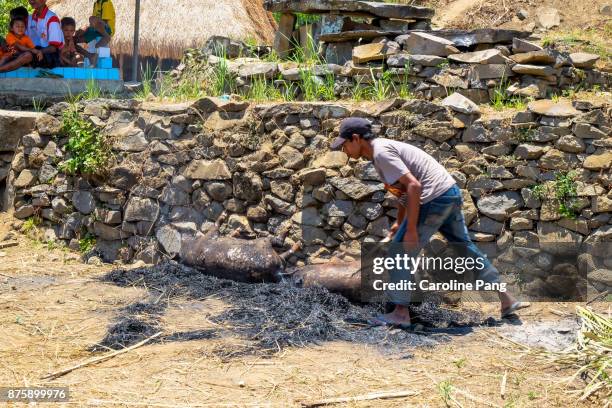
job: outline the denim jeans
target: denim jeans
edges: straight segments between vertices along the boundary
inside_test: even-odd
[[[456,184],[442,195],[427,203],[420,206],[419,217],[417,225],[417,232],[419,240],[417,248],[410,251],[409,256],[414,257],[418,256],[422,249],[436,232],[440,232],[450,243],[455,244],[460,256],[468,258],[481,258],[485,268],[474,270],[474,279],[478,279],[488,283],[499,283],[499,273],[486,257],[470,239],[465,221],[461,210],[463,202],[461,191]],[[411,291],[405,290],[387,291],[390,302],[397,305],[409,305],[411,298]],[[390,281],[396,283],[406,280],[414,281],[414,273],[409,269],[390,269],[389,274]],[[401,243],[406,232],[409,213],[406,217],[397,231],[393,239],[393,243]],[[393,245],[393,249],[389,256],[395,256],[397,252],[406,253],[399,245]]]

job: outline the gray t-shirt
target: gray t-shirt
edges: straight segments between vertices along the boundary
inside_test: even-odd
[[[422,187],[420,204],[424,204],[440,196],[455,184],[455,181],[445,168],[431,156],[422,150],[409,144],[382,138],[372,139],[373,155],[373,164],[382,180],[387,184],[392,185],[398,182],[399,178],[409,172],[420,182]]]

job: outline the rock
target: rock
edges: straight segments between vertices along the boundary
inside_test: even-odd
[[[336,64],[343,65],[347,62],[352,60],[353,42],[338,42],[327,44],[325,56],[325,62]]]
[[[412,32],[407,38],[403,40],[403,49],[411,54],[418,54],[442,56],[445,57],[452,54],[458,54],[459,50],[455,48],[453,42],[437,36],[420,32]]]
[[[443,72],[438,74],[433,75],[430,79],[430,81],[441,86],[445,88],[453,88],[468,89],[468,81],[460,76],[452,75],[446,72]]]
[[[55,135],[60,133],[62,128],[62,124],[59,120],[52,116],[45,114],[38,117],[36,121],[36,128],[39,134],[45,136],[50,136]]]
[[[295,206],[290,203],[284,201],[272,195],[266,195],[264,198],[265,202],[276,212],[283,215],[293,215],[295,211]]]
[[[174,186],[170,185],[166,185],[164,188],[160,197],[160,201],[169,205],[173,206],[190,205],[190,194],[189,194]]]
[[[554,75],[555,71],[552,67],[548,66],[529,65],[521,64],[517,64],[512,67],[512,71],[519,74],[526,75],[541,76],[546,77]]]
[[[121,130],[113,133],[111,137],[115,138],[116,141],[113,146],[114,149],[119,151],[138,152],[144,151],[148,147],[148,143],[142,130],[134,126],[121,128]]]
[[[581,139],[571,135],[567,135],[559,138],[555,143],[555,147],[565,152],[574,153],[580,153],[585,151],[586,147],[584,143]]]
[[[361,45],[354,48],[353,49],[352,59],[355,64],[360,64],[377,60],[382,60],[391,55],[399,53],[399,45],[392,41],[384,41],[386,42],[373,43]]]
[[[252,206],[247,209],[247,218],[255,222],[266,223],[269,217],[267,212],[264,207],[258,206]]]
[[[324,225],[324,222],[319,213],[318,209],[312,207],[308,207],[292,216],[292,221],[299,225],[304,225],[318,227]]]
[[[434,15],[434,10],[426,7],[417,7],[401,4],[392,4],[376,2],[357,1],[347,0],[336,0],[332,2],[325,0],[312,0],[308,1],[278,1],[266,2],[265,7],[268,12],[280,12],[285,13],[289,10],[293,12],[327,14],[331,12],[338,13],[342,15],[358,13],[367,16],[380,17],[384,19],[431,19]]]
[[[21,140],[21,144],[25,147],[41,147],[44,145],[44,141],[42,137],[39,133],[35,132],[34,133],[30,133],[23,136]]]
[[[305,246],[314,245],[323,245],[327,239],[327,235],[324,229],[308,226],[304,226],[301,231],[302,238]]]
[[[311,167],[321,167],[333,169],[337,169],[345,166],[348,162],[348,156],[344,152],[338,151],[329,151],[324,154],[313,161]]]
[[[251,172],[247,172],[243,173],[235,173],[233,177],[233,192],[235,197],[239,199],[244,200],[249,203],[256,203],[260,201],[263,195],[263,183],[259,175]]]
[[[600,58],[600,56],[596,54],[583,53],[579,52],[580,53],[571,53],[569,56],[571,63],[577,68],[585,69],[589,69],[593,68],[595,64]]]
[[[331,217],[342,217],[346,218],[353,212],[354,208],[353,202],[344,200],[336,200],[326,204],[323,208],[323,213]]]
[[[514,231],[523,230],[531,230],[533,227],[533,221],[529,219],[518,217],[512,217],[510,223],[510,229]]]
[[[81,213],[86,215],[90,214],[94,211],[95,207],[95,200],[92,194],[88,191],[82,191],[80,190],[73,193],[72,198],[72,203],[75,208]]]
[[[359,211],[366,219],[371,221],[376,219],[382,215],[383,211],[383,206],[378,203],[372,203],[367,202],[359,204]]]
[[[268,79],[273,79],[278,72],[278,64],[274,62],[254,62],[252,63],[248,63],[239,67],[237,72],[238,76],[242,77],[247,79],[256,77]]]
[[[537,26],[544,29],[548,29],[559,26],[561,21],[561,18],[558,10],[554,8],[548,7],[541,7],[536,9],[535,16],[535,22]]]
[[[390,225],[388,217],[384,216],[372,222],[368,226],[366,230],[367,234],[374,235],[380,237],[386,237],[389,233]]]
[[[155,222],[159,214],[159,206],[155,200],[148,198],[143,198],[135,196],[132,196],[127,203],[124,215],[124,222],[144,221]]]
[[[115,240],[119,240],[127,238],[127,234],[123,233],[120,229],[115,226],[108,225],[101,222],[96,221],[93,225],[94,234],[103,240],[111,241]]]
[[[432,55],[425,55],[413,54],[401,53],[399,54],[391,55],[387,60],[387,65],[390,67],[396,67],[400,68],[411,67],[418,65],[426,67],[436,67],[446,62],[446,59],[438,56]]]
[[[463,199],[463,205],[462,210],[464,217],[466,225],[469,225],[474,219],[478,215],[478,211],[468,190],[461,190]]]
[[[478,106],[473,102],[464,96],[456,92],[441,101],[441,105],[449,107],[453,110],[462,113],[469,114],[480,113]]]
[[[329,182],[336,188],[341,191],[353,200],[362,200],[377,191],[383,190],[383,184],[371,182],[363,182],[355,178],[334,177]]]
[[[238,101],[232,99],[228,100],[215,97],[206,97],[198,100],[192,104],[192,107],[204,113],[211,113],[216,111],[225,112],[241,112],[247,109],[249,105],[248,101]]]
[[[517,210],[523,206],[523,201],[520,195],[515,192],[505,192],[501,193],[494,193],[486,196],[477,201],[477,206],[479,211],[491,218],[498,221],[504,221],[509,217],[511,213]]]
[[[227,227],[232,231],[239,231],[243,233],[252,233],[253,231],[250,223],[248,218],[244,216],[237,214],[232,214],[228,219],[227,223]]]
[[[592,211],[595,213],[612,212],[612,198],[608,198],[607,196],[600,196],[598,197],[594,197],[592,201]]]
[[[559,170],[565,170],[570,168],[573,161],[576,161],[571,159],[569,154],[556,149],[549,149],[540,159],[539,164],[542,169]]]
[[[521,21],[526,19],[529,17],[529,13],[528,11],[524,9],[520,9],[520,10],[516,12],[516,15]]]
[[[600,153],[587,156],[583,163],[583,167],[590,170],[598,170],[610,168],[612,165],[612,151],[608,150]]]
[[[503,64],[475,64],[470,67],[468,79],[472,81],[478,81],[488,79],[492,79],[507,78],[513,75],[512,69],[509,65]]]
[[[606,134],[597,128],[586,123],[577,123],[574,127],[574,134],[578,137],[585,139],[601,139],[606,137]]]
[[[234,40],[227,37],[214,35],[207,40],[202,50],[205,54],[212,55],[219,57],[232,59],[236,58],[249,56],[250,52],[248,47],[243,42]]]
[[[588,273],[587,277],[588,281],[599,283],[608,287],[612,287],[612,270],[606,269],[597,269]]]
[[[156,230],[155,234],[158,241],[166,252],[166,253],[172,257],[176,256],[180,253],[182,236],[180,232],[175,229],[170,225],[166,225]]]
[[[479,64],[505,64],[506,60],[499,50],[495,49],[488,49],[483,51],[469,52],[449,55],[448,58],[449,60],[460,63]]]
[[[556,57],[550,51],[546,50],[538,50],[536,51],[532,51],[521,53],[516,53],[509,58],[518,64],[537,64],[552,65],[556,62]]]
[[[541,206],[541,202],[540,198],[536,196],[532,189],[528,188],[525,188],[521,189],[521,195],[524,201],[526,207],[534,209],[534,208],[538,208]]]
[[[599,10],[600,14],[601,14],[605,16],[612,16],[612,5],[610,4],[605,4],[601,6]]]
[[[301,183],[305,186],[317,186],[325,183],[326,177],[326,173],[325,168],[311,168],[309,169],[305,169],[300,171],[297,176]]]
[[[20,219],[24,219],[29,217],[33,215],[35,211],[34,207],[31,205],[23,205],[16,208],[13,214],[14,217]]]
[[[282,161],[284,167],[291,169],[298,170],[304,167],[304,156],[301,152],[296,149],[289,146],[284,146],[279,150],[278,154]]]
[[[490,234],[498,235],[502,232],[504,224],[483,216],[478,218],[475,222],[470,225],[469,229],[473,231],[485,233]]]
[[[222,202],[229,198],[233,196],[233,190],[232,185],[226,182],[209,182],[211,183],[206,183],[205,187],[206,191],[211,198],[216,201]]]
[[[523,39],[517,38],[515,37],[512,41],[513,46],[512,47],[513,53],[517,54],[518,53],[525,53],[533,51],[539,51],[543,48],[535,44],[527,41]]]
[[[36,172],[32,170],[28,169],[24,169],[15,180],[12,185],[16,188],[23,188],[27,187],[31,185],[36,181],[37,177]]]
[[[528,104],[528,110],[539,115],[560,118],[572,117],[578,115],[580,112],[573,107],[570,103],[566,102],[558,102],[556,103],[551,100],[540,100],[536,101],[533,101]]]
[[[537,233],[541,250],[545,251],[554,255],[563,255],[576,254],[579,250],[582,243],[582,236],[558,225],[554,223],[546,222],[541,222],[538,224]]]
[[[211,180],[226,180],[231,179],[231,174],[226,164],[223,160],[220,159],[211,161],[203,160],[193,160],[187,167],[183,173],[185,177],[190,179]]]
[[[454,137],[456,132],[452,125],[452,122],[424,121],[417,126],[412,130],[416,134],[431,139],[437,142],[441,143]]]
[[[546,146],[531,144],[521,144],[515,148],[514,155],[521,159],[537,159],[541,157],[549,148]]]
[[[587,221],[583,219],[574,219],[562,218],[556,223],[562,227],[570,230],[585,235],[589,235],[590,229]]]
[[[295,195],[294,191],[293,186],[290,182],[282,180],[273,180],[270,184],[270,189],[273,194],[286,201],[293,201]]]
[[[50,165],[45,163],[40,169],[38,174],[38,178],[41,183],[47,183],[53,179],[58,173],[58,171],[56,167]]]

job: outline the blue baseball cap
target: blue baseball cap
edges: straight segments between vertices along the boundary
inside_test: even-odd
[[[353,135],[356,134],[362,136],[370,136],[372,133],[372,125],[370,121],[366,119],[357,117],[352,117],[343,120],[340,126],[339,135],[332,142],[330,146],[331,150],[339,150],[347,140],[351,140]]]

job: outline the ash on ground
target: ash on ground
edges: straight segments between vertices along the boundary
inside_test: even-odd
[[[113,271],[102,277],[102,281],[120,286],[136,286],[150,290],[150,300],[133,304],[121,310],[105,337],[94,349],[121,348],[137,342],[161,330],[160,318],[168,305],[166,301],[158,302],[161,293],[172,302],[195,301],[213,296],[223,300],[229,307],[209,319],[223,329],[206,329],[193,332],[165,334],[156,341],[183,341],[196,339],[231,336],[244,340],[245,345],[233,350],[219,350],[221,357],[232,357],[249,354],[273,354],[287,347],[300,347],[338,340],[379,346],[382,352],[400,353],[408,348],[430,346],[447,341],[454,335],[464,335],[471,331],[471,326],[480,324],[481,315],[475,311],[461,312],[447,309],[429,300],[417,308],[421,321],[431,329],[416,332],[380,327],[368,327],[367,320],[381,311],[381,307],[373,305],[360,306],[353,304],[343,297],[332,293],[323,288],[298,288],[290,282],[275,284],[248,284],[219,279],[204,274],[198,270],[170,261],[152,267]]]
[[[530,347],[540,347],[550,351],[561,351],[572,345],[575,341],[577,333],[580,327],[578,320],[574,318],[570,318],[559,321],[543,321],[531,322],[521,325],[521,330],[513,330],[511,326],[501,327],[497,329],[502,335],[518,343],[526,345]]]

